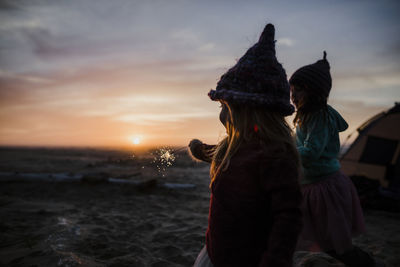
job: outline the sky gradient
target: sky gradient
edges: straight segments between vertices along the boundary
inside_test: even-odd
[[[221,75],[231,67],[257,40],[266,23],[274,23],[276,30],[277,56],[289,76],[298,68],[322,58],[322,50],[327,50],[333,81],[330,102],[349,122],[350,128],[341,136],[342,140],[369,117],[392,106],[395,101],[400,101],[400,4],[396,1],[221,1],[157,0],[116,1],[100,0],[73,1],[0,1],[0,145],[63,146],[133,146],[132,140],[140,138],[142,145],[185,145],[194,137],[209,143],[216,143],[225,133],[218,120],[219,105],[207,97],[208,91],[215,86]]]

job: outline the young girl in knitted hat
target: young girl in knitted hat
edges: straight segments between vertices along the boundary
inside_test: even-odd
[[[300,237],[298,249],[316,251],[324,251],[345,263],[348,266],[375,266],[374,260],[365,252],[352,245],[352,237],[356,236],[365,231],[364,220],[356,190],[350,179],[341,172],[338,157],[340,146],[339,133],[347,129],[348,125],[339,113],[327,103],[332,84],[330,72],[330,66],[326,58],[326,51],[322,59],[313,64],[302,67],[295,72],[290,79],[292,98],[297,110],[294,120],[296,127],[296,143],[301,159],[304,176],[301,181],[303,197],[302,209],[303,213],[304,227]]]
[[[194,157],[211,162],[210,174],[211,178],[210,188],[211,192],[208,226],[206,237],[206,245],[200,253],[194,266],[235,266],[246,267],[259,266],[292,267],[292,259],[301,227],[301,214],[300,210],[301,196],[299,181],[299,159],[291,134],[291,130],[284,117],[293,113],[294,109],[290,102],[290,91],[285,72],[275,57],[274,27],[269,23],[265,28],[258,43],[251,47],[235,66],[222,76],[215,90],[209,92],[210,99],[221,102],[220,120],[226,128],[227,136],[215,147],[205,145],[196,139],[189,144]]]

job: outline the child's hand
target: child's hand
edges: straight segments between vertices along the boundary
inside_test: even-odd
[[[203,142],[197,139],[192,139],[189,144],[188,146],[189,146],[190,151],[192,154],[192,155],[196,154],[195,150],[196,152],[202,144],[203,146]]]
[[[197,139],[192,139],[189,144],[189,148],[190,154],[195,160],[205,161],[206,162],[211,163],[212,159],[212,151],[215,146],[211,145],[204,144],[203,142]]]

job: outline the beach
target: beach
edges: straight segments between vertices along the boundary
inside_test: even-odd
[[[193,161],[185,151],[174,154],[176,157],[170,165],[161,165],[157,160],[157,154],[141,155],[128,151],[113,151],[74,149],[38,149],[2,148],[0,152],[0,247],[0,266],[192,266],[198,253],[204,245],[210,195],[209,187],[208,164]],[[400,213],[378,210],[364,210],[368,233],[354,239],[354,243],[385,262],[388,267],[400,266]],[[336,262],[321,255],[301,252],[296,254],[296,265],[301,266],[318,266],[325,261],[325,266],[342,266]]]

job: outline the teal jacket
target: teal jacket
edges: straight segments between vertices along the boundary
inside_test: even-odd
[[[312,115],[307,124],[307,127],[296,127],[296,143],[300,156],[304,174],[301,184],[307,184],[317,182],[321,180],[325,177],[336,172],[340,169],[340,164],[338,160],[338,155],[340,148],[339,132],[341,132],[347,129],[348,125],[342,117],[335,109],[328,105],[327,108],[327,115],[324,110],[318,111]]]

